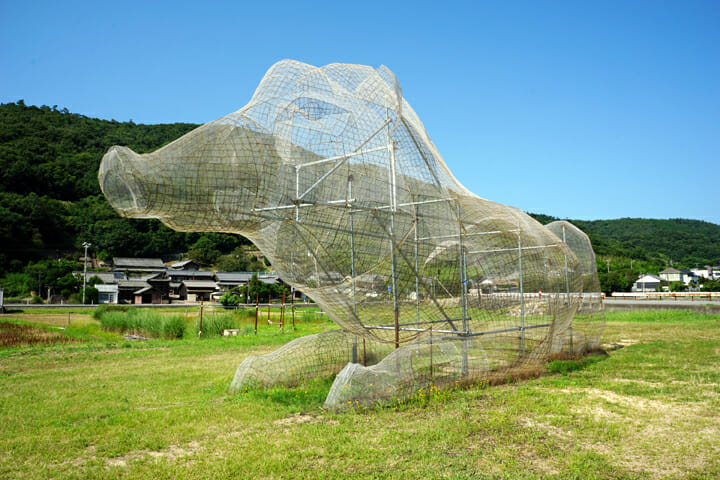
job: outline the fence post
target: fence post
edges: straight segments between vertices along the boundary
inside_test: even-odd
[[[283,292],[281,306],[280,318],[281,326],[281,333],[284,334],[284,325],[285,315],[284,317],[285,309],[285,292]]]
[[[259,299],[259,293],[256,293],[256,297],[255,314],[255,335],[257,335],[258,327],[258,319]]]

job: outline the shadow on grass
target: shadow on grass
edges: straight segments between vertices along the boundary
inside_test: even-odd
[[[256,388],[249,388],[237,393],[253,400],[268,401],[281,405],[304,410],[322,407],[328,394],[335,377],[334,375],[324,378],[316,379],[303,383],[295,387],[274,387],[266,389]]]
[[[567,375],[568,373],[585,369],[608,358],[608,354],[601,350],[592,352],[582,357],[567,359],[559,359],[551,361],[544,366],[549,374],[558,374]]]

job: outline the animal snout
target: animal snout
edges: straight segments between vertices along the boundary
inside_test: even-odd
[[[141,181],[142,178],[137,166],[138,154],[126,147],[116,147],[110,149],[101,162],[99,173],[101,189],[113,208],[125,215],[132,215],[136,216],[147,210],[147,200],[144,194]]]

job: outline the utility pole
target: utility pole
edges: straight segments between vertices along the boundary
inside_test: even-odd
[[[610,273],[610,260],[608,259],[606,259],[607,269],[607,273]]]
[[[87,255],[88,249],[91,245],[91,244],[87,242],[83,242],[83,246],[85,250],[84,259],[84,263],[83,284],[83,288],[82,303],[85,304],[85,292],[86,284],[87,262]]]

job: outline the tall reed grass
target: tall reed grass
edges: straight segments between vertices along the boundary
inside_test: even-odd
[[[138,308],[123,309],[109,308],[102,311],[98,308],[92,315],[98,318],[103,329],[115,331],[122,333],[134,333],[151,337],[182,338],[186,330],[186,322],[181,314],[166,315],[150,310]]]
[[[237,309],[233,311],[217,312],[209,312],[203,316],[202,323],[202,337],[211,337],[223,335],[223,330],[228,329],[242,329],[244,334],[252,331],[249,321],[254,319],[254,310]],[[196,320],[194,330],[196,334],[201,330],[200,319]]]

